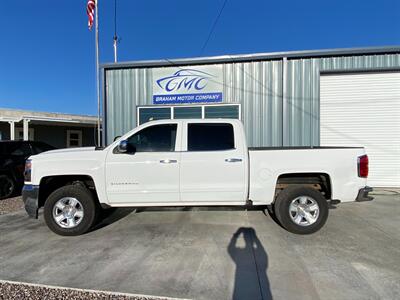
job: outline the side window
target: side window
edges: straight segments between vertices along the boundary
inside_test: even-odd
[[[131,149],[135,149],[136,152],[171,152],[175,150],[175,145],[177,129],[177,124],[164,124],[160,125],[156,125],[148,127],[140,131],[128,138],[128,145]]]
[[[188,125],[188,151],[210,151],[225,150],[234,149],[234,132],[232,124],[222,123],[193,123]]]
[[[17,148],[14,149],[11,153],[11,155],[18,156],[29,156],[33,153],[32,152],[31,148],[29,144],[24,142],[25,143],[20,143]]]
[[[46,151],[53,150],[54,148],[48,144],[42,143],[38,142],[40,143],[34,143],[31,145],[34,150],[35,154],[41,153]]]

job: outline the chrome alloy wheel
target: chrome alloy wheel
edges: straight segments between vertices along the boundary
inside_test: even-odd
[[[312,198],[308,196],[301,196],[294,199],[291,203],[289,207],[289,214],[293,222],[301,226],[308,226],[313,224],[318,220],[320,210],[317,201]]]
[[[53,219],[60,227],[65,228],[73,228],[77,226],[82,220],[84,215],[83,205],[76,198],[70,197],[64,197],[57,201],[53,208]]]

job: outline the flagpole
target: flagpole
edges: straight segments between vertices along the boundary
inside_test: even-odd
[[[117,41],[118,43],[117,38],[115,35],[114,40],[113,46],[114,48],[114,62],[117,63]]]
[[[116,63],[118,59],[117,56],[117,45],[118,41],[117,30],[117,0],[114,0],[114,35],[113,39],[114,57],[114,62]]]
[[[95,3],[95,27],[96,35],[95,33],[96,63],[96,77],[97,97],[98,112],[97,125],[97,146],[101,146],[101,124],[100,118],[101,111],[100,102],[100,98],[99,67],[99,26],[98,17],[99,13],[98,8],[98,1],[100,0],[96,0]]]

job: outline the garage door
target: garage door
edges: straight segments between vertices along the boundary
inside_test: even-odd
[[[320,82],[320,142],[322,146],[365,146],[370,159],[370,169],[368,185],[378,187],[400,187],[400,72],[382,72],[380,73],[370,73],[339,75],[321,75]]]

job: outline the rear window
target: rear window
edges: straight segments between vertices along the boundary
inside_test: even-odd
[[[31,149],[29,145],[25,142],[16,142],[10,141],[12,142],[4,142],[0,143],[0,155],[5,155],[22,156],[31,155]]]
[[[27,142],[22,142],[17,148],[13,149],[13,150],[10,154],[14,156],[29,156],[32,154],[32,150],[30,146]]]
[[[31,144],[36,154],[55,149],[54,147],[49,145],[45,143],[40,142],[36,142]]]
[[[227,150],[234,149],[234,133],[232,125],[227,123],[193,123],[188,125],[188,151],[210,151]]]

